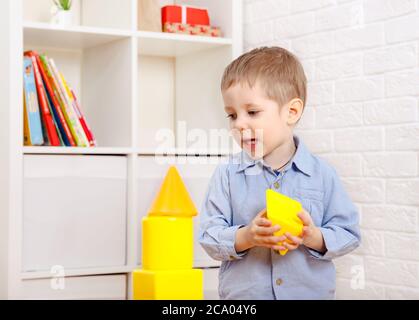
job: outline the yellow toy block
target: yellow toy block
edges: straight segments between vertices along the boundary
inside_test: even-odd
[[[161,270],[157,271],[145,270],[135,270],[133,273],[133,288],[134,300],[203,300],[203,272],[199,269],[190,269],[188,270]]]
[[[277,236],[281,236],[288,232],[293,235],[297,236],[301,235],[303,228],[303,224],[301,220],[297,215],[298,213],[302,211],[302,205],[297,201],[282,194],[276,192],[270,189],[266,189],[267,218],[272,222],[272,225],[278,225],[282,228],[273,235]],[[279,252],[283,256],[288,252],[288,248]],[[280,245],[283,243],[277,243]]]
[[[203,299],[203,271],[198,269],[192,269],[193,263],[193,216],[197,215],[197,211],[175,167],[171,167],[168,172],[158,195],[154,201],[147,217],[142,219],[142,270],[134,270],[133,275],[134,300],[182,300]]]
[[[176,269],[191,269],[193,265],[193,220],[189,217],[184,218],[180,217],[165,217],[149,216],[142,219],[142,263],[143,269],[151,270]]]
[[[169,170],[162,185],[158,195],[154,201],[149,212],[149,216],[170,216],[191,217],[197,215],[197,211],[181,178],[176,168],[173,165]]]

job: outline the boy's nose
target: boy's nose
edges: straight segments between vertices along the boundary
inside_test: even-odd
[[[241,118],[237,118],[234,124],[234,129],[241,131],[244,130],[249,129],[249,127],[246,121],[245,120]]]

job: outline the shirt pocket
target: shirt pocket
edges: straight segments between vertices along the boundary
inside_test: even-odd
[[[301,203],[303,207],[311,216],[315,225],[321,227],[324,214],[324,209],[323,200],[324,192],[319,190],[300,188],[293,191],[293,198]]]

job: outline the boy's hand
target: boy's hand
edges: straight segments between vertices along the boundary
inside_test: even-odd
[[[238,230],[236,235],[236,239],[235,248],[237,252],[245,251],[246,250],[258,246],[271,248],[279,242],[281,237],[277,237],[272,234],[281,229],[278,225],[272,226],[271,221],[266,218],[266,209],[261,210],[250,224]]]
[[[280,241],[284,241],[282,246],[284,247],[289,250],[296,250],[300,245],[304,245],[309,248],[313,249],[320,252],[325,252],[326,250],[323,237],[320,229],[316,227],[309,213],[303,209],[304,210],[297,214],[303,223],[303,230],[302,234],[298,237],[294,236],[287,232],[281,239]],[[275,246],[274,249],[277,250],[284,250],[281,246]],[[291,243],[283,240],[288,239]]]

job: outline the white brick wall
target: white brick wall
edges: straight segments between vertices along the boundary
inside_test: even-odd
[[[363,245],[352,254],[336,260],[337,272],[337,298],[342,299],[419,299],[419,65],[419,0],[245,0],[245,50],[264,45],[276,45],[285,47],[295,53],[302,61],[309,81],[307,106],[297,132],[313,152],[328,160],[338,171],[350,196],[360,210]]]

